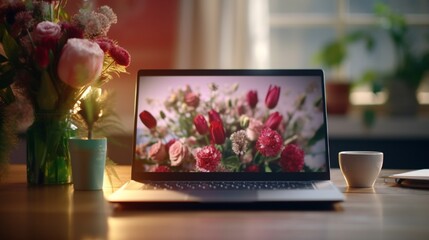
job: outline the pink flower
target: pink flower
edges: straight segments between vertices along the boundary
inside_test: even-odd
[[[58,68],[58,75],[61,80],[68,85],[74,88],[80,88],[91,83],[100,77],[103,65],[104,57],[104,53],[97,44],[88,40],[73,38],[74,39],[69,39],[63,48],[59,61]]]
[[[162,165],[160,165],[156,167],[153,171],[154,172],[171,172],[171,170],[168,166]]]
[[[222,145],[225,141],[226,136],[225,135],[225,131],[222,123],[218,121],[212,121],[210,125],[210,128],[211,140],[216,144]]]
[[[157,122],[156,120],[151,113],[145,110],[139,114],[139,117],[142,122],[147,128],[152,129],[156,127],[157,126]]]
[[[186,105],[190,107],[197,108],[199,104],[200,100],[200,98],[198,94],[191,92],[187,92],[184,97],[184,101],[186,104]]]
[[[266,97],[265,102],[266,106],[270,109],[272,109],[276,107],[280,96],[280,87],[278,86],[273,86],[273,88],[270,84]]]
[[[150,147],[148,156],[158,162],[162,162],[166,159],[167,155],[167,153],[164,146],[161,141],[158,141],[158,142],[154,144]]]
[[[171,163],[171,166],[178,166],[187,159],[189,152],[189,151],[186,145],[179,141],[176,141],[169,149],[169,155]]]
[[[262,130],[264,127],[261,121],[257,120],[253,118],[250,118],[248,127],[246,130],[246,134],[249,140],[254,141],[258,139]]]
[[[110,55],[117,64],[127,67],[129,66],[131,61],[131,57],[127,50],[119,46],[115,46],[111,48],[109,53]]]
[[[61,36],[61,28],[58,24],[51,22],[47,21],[43,21],[43,22],[38,23],[33,33],[33,37],[35,41],[40,43],[44,46],[51,48],[53,48],[57,43]]]
[[[208,113],[209,117],[209,121],[210,123],[214,121],[217,121],[222,123],[222,120],[218,112],[213,109],[211,109]]]
[[[140,159],[145,159],[147,157],[146,146],[147,148],[146,144],[138,144],[140,145],[136,145],[135,152],[136,157]]]
[[[168,153],[170,148],[177,140],[176,139],[172,139],[168,141],[165,145],[166,150]]]
[[[275,113],[271,113],[263,126],[271,128],[273,130],[277,130],[283,119],[283,116],[278,112],[273,112]]]
[[[197,168],[201,171],[208,172],[213,172],[216,170],[220,163],[222,155],[221,152],[212,145],[208,146],[206,146],[198,150],[197,151],[195,156],[196,160],[196,164]]]
[[[199,134],[204,135],[208,133],[209,129],[208,124],[206,120],[203,115],[199,114],[194,118],[193,122],[196,129]]]
[[[285,147],[281,154],[280,165],[284,171],[291,172],[298,172],[302,170],[304,166],[304,157],[305,155],[303,150],[296,145],[294,144],[290,144]]]
[[[252,164],[250,165],[245,168],[245,172],[259,172],[260,170],[259,166],[255,164]]]
[[[251,90],[247,93],[246,98],[248,103],[251,108],[254,109],[256,106],[258,102],[258,98],[257,91]]]
[[[261,133],[256,143],[256,148],[263,156],[268,157],[273,157],[277,155],[281,150],[282,146],[282,138],[279,133],[269,128],[264,128],[261,132]]]

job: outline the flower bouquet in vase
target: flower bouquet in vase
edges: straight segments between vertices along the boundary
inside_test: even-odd
[[[117,22],[117,17],[110,7],[104,6],[94,10],[84,7],[77,14],[70,16],[64,11],[65,1],[26,1],[10,1],[0,6],[0,38],[4,54],[0,55],[0,60],[1,91],[14,95],[18,92],[30,101],[34,114],[34,121],[27,131],[27,180],[30,185],[51,184],[63,184],[71,182],[70,159],[68,145],[68,140],[73,134],[71,123],[72,110],[76,103],[91,86],[100,86],[112,79],[112,73],[123,73],[130,62],[130,57],[127,51],[118,45],[106,35],[111,25]]]

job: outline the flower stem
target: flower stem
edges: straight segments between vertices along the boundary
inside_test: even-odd
[[[89,140],[93,138],[93,127],[94,126],[90,125],[88,127],[88,137],[87,135],[88,139]]]

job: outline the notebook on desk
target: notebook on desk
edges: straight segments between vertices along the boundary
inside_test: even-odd
[[[140,70],[137,77],[134,137],[134,154],[131,180],[108,198],[111,203],[219,203],[289,202],[334,202],[343,201],[344,197],[336,187],[330,182],[329,155],[323,71],[319,70]]]

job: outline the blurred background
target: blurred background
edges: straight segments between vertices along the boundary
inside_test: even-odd
[[[134,111],[134,92],[138,69],[191,68],[212,69],[323,68],[326,74],[327,84],[331,162],[334,167],[338,166],[337,153],[343,150],[376,150],[385,152],[384,168],[429,168],[429,0],[387,0],[381,1],[363,0],[153,0],[95,0],[83,1],[96,7],[107,4],[118,14],[118,23],[112,27],[108,35],[129,51],[133,59],[128,74],[108,83],[107,88],[114,90],[116,97],[116,109],[121,119],[123,132],[113,133],[113,139],[120,145],[111,143],[108,154],[118,164],[130,164],[132,157],[132,142]],[[82,1],[69,1],[68,7],[73,13],[81,6]]]

